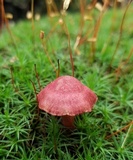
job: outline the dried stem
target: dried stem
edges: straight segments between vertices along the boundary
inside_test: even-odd
[[[52,0],[46,0],[46,2],[47,12],[48,16],[52,17],[54,13],[55,14],[56,13],[57,15],[58,11],[58,10],[54,1]]]
[[[132,122],[128,129],[127,133],[121,146],[121,148],[124,148],[125,144],[130,132],[133,125],[133,120]]]
[[[133,121],[130,122],[130,123],[119,130],[107,136],[106,135],[106,139],[112,138],[111,137],[116,135],[124,130],[125,130],[133,124]]]
[[[68,41],[68,47],[69,51],[70,59],[72,70],[72,76],[74,76],[74,63],[73,59],[71,46],[70,41],[70,35],[67,27],[64,19],[62,15],[63,24],[62,22],[62,25],[61,25],[67,37]]]
[[[1,0],[1,10],[2,16],[1,14],[2,18],[2,22],[3,20],[2,24],[4,22],[8,31],[9,34],[11,38],[11,40],[13,44],[15,50],[18,55],[18,52],[16,44],[13,36],[9,26],[8,21],[5,14],[4,5],[3,0]],[[0,21],[0,23],[1,23],[1,22]]]
[[[128,6],[127,4],[125,11],[123,15],[122,21],[120,27],[120,31],[119,38],[117,42],[116,47],[111,60],[110,65],[110,69],[112,66],[112,64],[115,56],[117,52],[118,48],[120,44],[121,39],[123,31],[124,19],[125,21],[126,14],[130,5],[132,1],[133,0],[131,0],[128,2]]]
[[[35,31],[34,18],[34,0],[31,0],[31,7],[32,19],[31,18],[32,22],[32,32],[33,32],[32,36],[32,40],[34,48],[35,48]]]
[[[3,0],[0,0],[0,32],[3,26],[3,23],[5,23],[4,20],[5,16],[4,18],[4,11]]]
[[[57,61],[58,65],[57,76],[56,75],[57,79],[60,75],[60,65],[59,58]]]
[[[34,84],[32,80],[29,81],[33,84],[32,85],[34,90],[34,92],[36,96],[36,100],[38,101],[37,98],[37,92]]]
[[[81,12],[80,16],[81,14],[80,22],[80,26],[79,35],[82,35],[83,28],[84,24],[84,20],[85,8],[85,0],[80,0],[80,14]]]
[[[133,53],[133,49],[132,47],[127,58],[125,62],[121,63],[123,62],[120,62],[119,65],[115,71],[116,71],[117,75],[117,79],[118,79],[118,75],[120,75],[122,70],[123,66],[127,66],[126,65],[129,61]]]
[[[10,67],[11,79],[12,85],[15,92],[19,91],[18,90],[15,86],[14,76],[13,75],[13,71],[12,67]]]
[[[128,56],[126,62],[125,60],[124,65],[126,65],[130,59],[133,53],[133,48],[131,48],[131,49]]]
[[[39,87],[40,91],[41,90],[41,86],[39,76],[37,71],[36,64],[34,64],[34,67],[37,80]]]
[[[11,78],[12,85],[15,92],[25,100],[25,95],[21,92],[20,91],[20,90],[16,88],[13,74],[13,70],[11,66],[10,68]]]
[[[109,3],[109,2],[110,1],[106,0],[104,2],[103,8],[100,15],[94,28],[94,31],[92,39],[97,39],[98,34],[101,22],[105,11]],[[92,62],[94,59],[95,53],[95,49],[96,41],[93,41],[91,47],[91,54]]]
[[[91,3],[88,8],[90,10],[92,10],[95,6],[97,2],[97,0],[92,0]]]
[[[44,38],[44,32],[42,30],[40,33],[40,37],[44,51],[45,52],[47,57],[48,57],[48,59],[54,70],[56,73],[56,69],[55,66],[50,57],[48,53],[46,48],[46,44]]]
[[[51,35],[52,35],[56,28],[59,24],[59,22],[57,22],[51,29],[48,34],[46,38],[46,41],[48,41]]]
[[[35,95],[36,95],[36,100],[38,103],[37,92],[35,86],[32,80],[30,80],[31,83],[33,87]],[[39,110],[39,106],[37,111],[38,115],[37,113],[38,116],[38,120],[39,119],[39,115],[40,111]]]

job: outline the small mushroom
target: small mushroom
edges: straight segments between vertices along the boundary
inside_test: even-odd
[[[61,116],[63,125],[69,128],[74,128],[74,117],[85,112],[91,112],[92,109],[97,100],[97,97],[95,93],[90,89],[84,85],[78,80],[75,78],[71,76],[61,76],[49,84],[43,89],[40,92],[37,96],[39,108],[52,115],[57,116]]]

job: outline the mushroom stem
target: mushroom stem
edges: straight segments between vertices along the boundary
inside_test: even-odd
[[[75,128],[74,123],[74,117],[76,116],[72,116],[64,115],[66,116],[62,116],[62,123],[65,127],[73,129]]]

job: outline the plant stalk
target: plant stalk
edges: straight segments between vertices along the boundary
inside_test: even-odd
[[[76,116],[72,116],[64,115],[66,116],[62,116],[62,124],[66,127],[72,129],[74,129],[75,128],[74,123],[74,117]]]

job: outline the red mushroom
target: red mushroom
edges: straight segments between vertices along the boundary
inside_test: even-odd
[[[61,116],[63,125],[69,128],[74,128],[74,117],[85,112],[91,112],[92,109],[97,100],[97,97],[95,93],[87,87],[80,82],[80,81],[75,78],[71,76],[61,76],[49,84],[42,90],[40,92],[37,96],[39,107],[42,111],[43,110],[48,113],[55,116]]]

